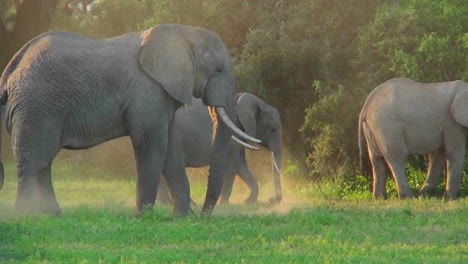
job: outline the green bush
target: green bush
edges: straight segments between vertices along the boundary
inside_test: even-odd
[[[329,80],[321,80],[321,85],[327,88],[328,93],[321,93],[317,102],[309,106],[306,111],[306,118],[300,130],[306,142],[307,163],[312,175],[327,175],[344,166],[350,167],[349,175],[353,175],[358,163],[357,146],[357,118],[363,103],[369,92],[379,84],[393,77],[406,77],[425,82],[435,82],[466,78],[468,69],[467,44],[468,18],[464,15],[468,10],[468,4],[464,1],[433,1],[427,0],[417,1],[387,1],[378,7],[373,19],[359,30],[358,34],[350,46],[351,66],[347,69],[353,73],[337,83]],[[412,159],[411,165],[419,166],[417,159]]]

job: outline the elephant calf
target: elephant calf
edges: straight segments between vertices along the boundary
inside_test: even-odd
[[[388,80],[373,90],[366,100],[359,117],[359,144],[361,165],[364,158],[364,137],[367,143],[368,154],[373,168],[373,192],[374,198],[387,198],[387,193],[385,189],[385,160],[388,165],[396,182],[399,198],[407,198],[413,196],[406,177],[405,168],[405,163],[409,155],[434,152],[429,165],[426,179],[418,194],[423,194],[432,192],[436,189],[446,162],[447,169],[447,180],[445,194],[448,199],[456,199],[461,181],[462,169],[464,160],[468,121],[468,84],[462,81],[435,83],[420,83],[409,79],[401,78]]]
[[[179,178],[173,174],[181,174],[187,179],[185,167],[203,167],[209,164],[212,133],[212,122],[208,110],[199,99],[194,99],[193,105],[176,111],[174,129],[170,136],[168,150],[168,157],[163,168],[164,181],[169,181]],[[280,116],[276,108],[272,107],[256,96],[248,93],[239,93],[237,102],[238,116],[240,122],[246,133],[261,140],[261,145],[272,151],[272,160],[274,169],[275,196],[271,198],[269,202],[280,202],[282,198],[282,191],[280,179],[281,154],[281,142],[282,130]],[[249,203],[256,202],[258,197],[258,185],[247,164],[244,148],[231,142],[228,152],[228,162],[221,194],[221,202],[228,202],[232,189],[234,178],[237,173],[247,184],[251,191],[250,195],[244,202]],[[169,196],[163,185],[159,185],[158,200],[165,203],[170,200]],[[171,183],[167,186],[177,186],[178,184]],[[188,185],[188,180],[184,184]]]

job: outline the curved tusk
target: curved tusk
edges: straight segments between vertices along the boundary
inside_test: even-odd
[[[232,137],[231,135],[231,140],[240,145],[246,148],[253,150],[258,150],[260,149],[256,147],[246,143],[242,141],[233,135]]]
[[[244,132],[239,129],[230,119],[225,111],[223,107],[216,107],[216,112],[226,126],[228,126],[234,133],[247,140],[256,143],[260,143],[261,141],[255,138],[248,135]]]
[[[278,174],[281,174],[281,172],[276,162],[275,156],[273,151],[272,153],[271,151],[272,158],[272,162],[274,166],[274,168]]]

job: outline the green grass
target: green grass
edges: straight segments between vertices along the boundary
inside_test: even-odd
[[[292,185],[285,192],[285,201],[280,205],[272,207],[265,203],[248,206],[239,203],[246,197],[245,188],[236,186],[235,204],[216,207],[214,217],[206,218],[195,216],[172,218],[169,206],[159,206],[139,217],[134,217],[134,180],[122,178],[115,179],[94,169],[61,164],[54,168],[54,185],[64,213],[60,216],[16,216],[13,209],[16,181],[13,168],[8,165],[6,184],[0,194],[0,263],[468,263],[468,200],[464,198],[453,202],[446,202],[438,199],[373,201],[368,193],[344,194],[335,190],[341,187],[332,183]],[[193,180],[193,196],[198,205],[194,209],[199,213],[204,193],[204,180]],[[261,185],[261,200],[266,202],[271,189],[269,185]]]

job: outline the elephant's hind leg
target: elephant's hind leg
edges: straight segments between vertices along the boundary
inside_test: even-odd
[[[429,166],[426,179],[422,186],[417,195],[422,196],[434,195],[437,187],[442,177],[442,173],[445,166],[445,150],[442,148],[437,150],[431,154]]]
[[[378,199],[380,198],[387,199],[388,195],[385,187],[386,183],[387,176],[386,173],[386,167],[384,158],[373,155],[371,155],[370,160],[372,165],[373,183],[373,193],[374,199]]]
[[[58,144],[53,143],[54,139],[58,139],[59,136],[49,133],[43,133],[44,136],[40,139],[28,140],[22,133],[14,134],[13,148],[17,164],[18,182],[16,202],[16,207],[19,212],[28,213],[40,213],[59,214],[61,211],[56,198],[51,179],[51,163],[56,154],[59,150]]]
[[[159,185],[158,186],[157,199],[157,203],[164,204],[172,204],[172,200],[169,193],[167,187],[167,183],[165,182],[164,175],[164,171],[163,173],[163,177],[162,177]]]
[[[385,157],[393,176],[397,189],[398,195],[400,199],[413,198],[413,193],[409,185],[406,174],[405,165],[408,156],[407,152],[402,153],[400,152],[391,152],[399,154],[389,155]]]

